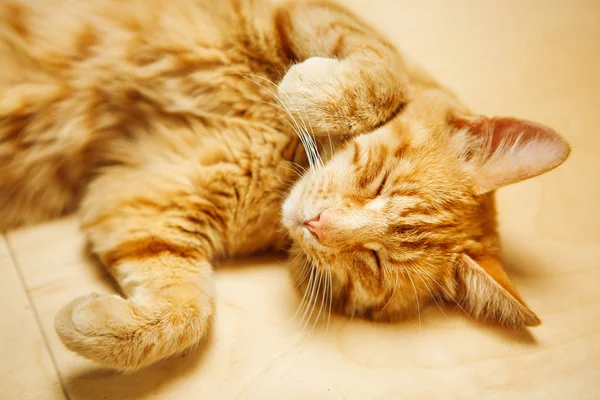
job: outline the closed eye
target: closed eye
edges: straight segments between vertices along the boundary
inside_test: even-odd
[[[385,187],[386,181],[387,183],[388,174],[385,174],[381,180],[381,182],[378,187],[377,191],[374,197],[379,197],[383,191]]]
[[[382,268],[382,266],[380,258],[377,252],[377,251],[372,250],[371,252],[375,260],[378,270],[381,270]]]

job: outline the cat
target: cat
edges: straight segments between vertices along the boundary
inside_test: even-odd
[[[33,3],[15,0],[0,4],[0,205],[0,230],[6,230],[76,211],[93,252],[118,284],[124,296],[92,294],[75,299],[57,313],[54,328],[67,348],[93,361],[122,371],[134,371],[195,345],[206,335],[214,311],[211,260],[273,249],[289,249],[292,256],[291,273],[298,281],[303,305],[376,320],[400,320],[416,313],[430,302],[448,301],[476,317],[516,327],[533,326],[540,322],[511,285],[501,263],[493,197],[496,188],[544,173],[564,162],[571,148],[550,127],[512,118],[489,118],[473,114],[449,91],[403,56],[385,37],[342,6],[327,1],[313,0],[276,4],[247,0],[176,0],[168,3],[155,0],[46,0]]]

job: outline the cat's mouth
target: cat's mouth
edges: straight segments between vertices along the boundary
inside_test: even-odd
[[[297,232],[295,236],[302,246],[307,245],[313,247],[317,249],[326,249],[330,247],[320,242],[318,235],[315,232],[311,231],[309,227],[305,225],[297,228]]]
[[[300,224],[297,224],[289,228],[288,229],[290,235],[293,240],[306,252],[321,252],[332,253],[334,249],[330,246],[325,245],[319,240],[319,236],[315,232],[311,231],[310,226],[308,226],[304,223]]]

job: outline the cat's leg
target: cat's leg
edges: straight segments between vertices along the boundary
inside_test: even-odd
[[[177,353],[198,343],[206,334],[214,307],[213,299],[210,257],[220,250],[225,208],[217,207],[210,197],[210,191],[203,193],[202,181],[186,175],[188,169],[169,165],[165,166],[155,165],[147,168],[113,167],[90,185],[89,192],[82,205],[83,228],[91,243],[93,250],[110,274],[120,286],[123,296],[90,294],[76,299],[61,310],[55,319],[55,328],[66,347],[91,360],[120,370],[135,370]],[[205,179],[212,179],[208,172]]]
[[[280,97],[297,119],[308,117],[315,135],[352,135],[367,132],[383,124],[397,113],[410,97],[408,76],[402,57],[393,45],[366,23],[344,8],[328,2],[310,0],[285,4],[276,13],[276,24],[280,34],[282,44],[291,58],[298,62],[287,72],[279,86]]]

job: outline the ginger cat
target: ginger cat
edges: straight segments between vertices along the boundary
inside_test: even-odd
[[[569,145],[546,126],[509,118],[486,118],[472,114],[450,93],[417,67],[410,66],[384,37],[343,7],[326,1],[312,0],[275,5],[252,0],[87,0],[46,0],[34,3],[17,0],[0,3],[0,229],[5,230],[77,210],[93,250],[119,285],[123,296],[90,294],[65,305],[56,318],[56,329],[65,346],[83,356],[113,368],[133,371],[197,344],[208,330],[214,307],[210,260],[289,246],[281,228],[282,221],[292,239],[292,275],[298,278],[304,305],[374,319],[397,320],[410,316],[432,301],[452,301],[477,317],[517,327],[540,323],[511,285],[499,259],[493,192],[499,187],[543,173],[561,164],[569,155]],[[297,168],[307,169],[299,181]]]

